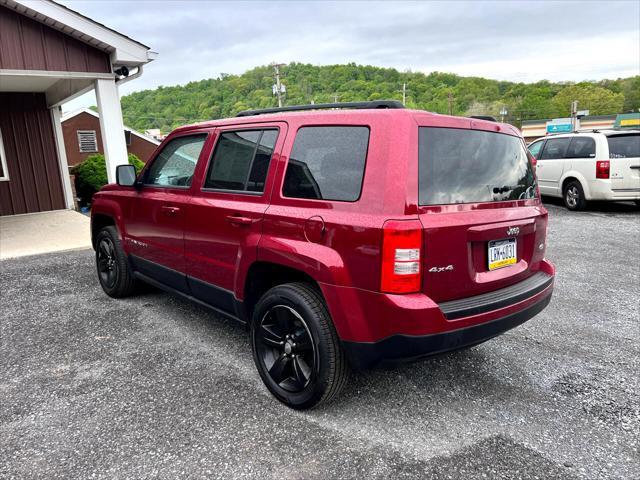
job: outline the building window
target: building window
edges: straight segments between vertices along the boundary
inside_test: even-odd
[[[79,151],[82,153],[93,153],[98,151],[96,132],[95,130],[79,130],[77,132],[79,147]]]
[[[124,131],[125,137],[125,142],[127,146],[131,146],[131,138],[132,134],[130,130],[126,130]]]
[[[4,149],[2,133],[0,129],[0,181],[9,181],[9,175],[7,170],[6,157]]]

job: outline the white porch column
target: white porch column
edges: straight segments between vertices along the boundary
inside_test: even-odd
[[[54,133],[61,178],[65,200],[65,205],[67,209],[75,209],[75,202],[73,196],[73,192],[71,184],[67,158],[61,122],[61,114],[59,105],[50,109],[51,113]]]
[[[103,145],[107,168],[107,177],[109,183],[114,183],[116,179],[116,166],[128,163],[128,155],[126,146],[120,101],[116,84],[114,79],[96,79],[95,84],[96,96],[100,118],[100,123]]]

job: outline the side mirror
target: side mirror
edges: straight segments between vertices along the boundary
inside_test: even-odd
[[[118,165],[116,169],[116,183],[120,186],[125,186],[130,187],[135,185],[136,181],[136,175],[135,166],[127,164],[125,165]]]

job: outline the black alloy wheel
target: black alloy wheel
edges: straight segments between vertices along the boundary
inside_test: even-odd
[[[135,292],[137,283],[128,261],[127,256],[122,247],[119,233],[115,226],[106,226],[99,231],[95,239],[95,249],[96,267],[99,281],[101,286],[107,295],[116,298],[120,298],[128,296]]]
[[[310,331],[301,315],[288,305],[275,305],[269,309],[263,317],[256,332],[256,347],[258,355],[273,382],[287,392],[296,393],[303,391],[309,384],[315,371],[316,361],[316,352]]]
[[[108,237],[104,236],[99,241],[96,252],[97,258],[97,266],[100,278],[101,284],[111,290],[115,286],[119,276],[118,265],[115,255],[115,248],[112,240]]]
[[[259,374],[268,390],[280,401],[289,407],[300,410],[312,408],[335,399],[349,378],[349,364],[320,290],[309,283],[297,282],[277,285],[264,293],[253,309],[250,330],[253,357]]]

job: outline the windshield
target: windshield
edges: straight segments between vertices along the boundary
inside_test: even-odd
[[[535,198],[536,194],[535,177],[521,138],[509,135],[477,130],[434,127],[420,127],[419,132],[419,205],[433,205],[486,202]]]

